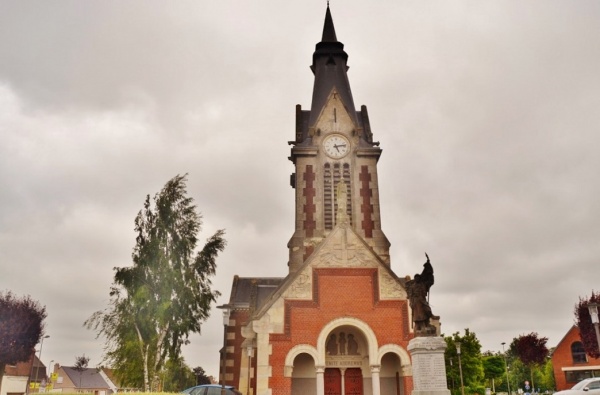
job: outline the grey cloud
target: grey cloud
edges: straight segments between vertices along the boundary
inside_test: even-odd
[[[308,66],[323,25],[324,4],[245,3],[230,0],[215,2],[0,2],[0,219],[0,288],[30,294],[48,306],[49,318],[43,360],[71,364],[84,351],[98,365],[103,344],[81,325],[92,312],[106,306],[113,267],[129,265],[134,240],[133,221],[147,194],[154,195],[173,175],[189,173],[189,189],[205,219],[202,240],[219,228],[227,228],[228,249],[221,255],[214,285],[227,299],[233,275],[285,276],[287,268],[287,243],[294,226],[288,140],[294,137],[294,104],[309,106],[313,79]],[[426,250],[432,258],[437,278],[430,298],[447,334],[469,328],[477,334],[485,349],[499,350],[501,342],[534,330],[549,338],[555,345],[572,323],[573,305],[596,286],[599,231],[598,142],[600,70],[600,6],[594,1],[526,3],[515,1],[499,3],[445,2],[400,3],[387,0],[367,5],[353,1],[331,6],[337,33],[349,55],[349,75],[356,104],[367,104],[374,132],[384,151],[379,166],[384,231],[392,243],[392,267],[400,277],[420,271]],[[185,351],[187,361],[217,375],[222,320],[215,312]]]

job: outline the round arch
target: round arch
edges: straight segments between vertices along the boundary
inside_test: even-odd
[[[284,377],[291,377],[293,372],[293,366],[295,358],[299,355],[304,353],[308,354],[312,357],[316,365],[318,360],[318,354],[317,349],[310,345],[305,344],[301,344],[293,347],[287,354],[285,359],[284,372]]]
[[[317,349],[316,349],[318,358],[315,359],[317,366],[325,366],[325,357],[326,343],[329,333],[336,328],[342,326],[352,326],[360,330],[366,338],[368,344],[369,356],[369,365],[374,365],[378,364],[378,346],[375,334],[368,324],[361,320],[349,317],[345,317],[341,318],[338,318],[331,321],[325,325],[319,334],[317,341]]]
[[[411,361],[408,352],[403,348],[396,344],[387,344],[379,348],[377,355],[377,364],[381,364],[382,359],[385,354],[390,353],[396,354],[399,357],[401,365],[410,365]]]

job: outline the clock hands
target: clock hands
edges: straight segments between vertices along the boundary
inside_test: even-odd
[[[343,157],[348,153],[351,143],[344,137],[335,133],[334,135],[326,136],[323,142],[322,141],[322,146],[326,154],[335,159],[339,159]]]
[[[346,147],[346,144],[339,144],[341,145],[334,144],[333,147],[339,152],[340,152],[339,148],[342,147]]]

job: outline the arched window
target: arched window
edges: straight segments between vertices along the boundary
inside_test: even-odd
[[[578,341],[571,344],[571,351],[573,362],[574,363],[586,363],[587,361],[587,357],[583,345],[580,341]]]

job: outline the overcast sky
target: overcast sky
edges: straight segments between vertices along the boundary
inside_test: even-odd
[[[134,220],[147,194],[155,195],[173,175],[189,173],[188,190],[204,217],[203,240],[225,227],[228,247],[219,258],[214,285],[222,294],[219,304],[228,300],[233,276],[286,276],[289,239],[294,231],[294,195],[288,181],[294,165],[287,160],[295,129],[295,104],[310,108],[313,78],[309,68],[315,45],[321,38],[326,1],[225,0],[213,1],[0,1],[0,289],[30,295],[47,307],[48,315],[42,361],[72,365],[79,354],[91,357],[90,366],[100,365],[103,343],[81,325],[94,312],[107,306],[114,267],[129,266],[135,241]],[[391,242],[392,269],[400,276],[420,273],[427,250],[437,275],[430,301],[446,335],[468,328],[475,332],[485,350],[501,351],[501,343],[533,331],[549,338],[548,346],[555,346],[573,323],[574,304],[600,289],[600,1],[474,1],[334,0],[330,3],[337,35],[349,55],[349,77],[356,105],[367,104],[374,136],[384,150],[379,165],[383,230]],[[187,362],[217,376],[222,334],[221,312],[216,310],[184,352]]]

